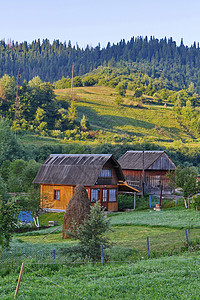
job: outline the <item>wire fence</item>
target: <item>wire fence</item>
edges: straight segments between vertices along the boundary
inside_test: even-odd
[[[192,249],[192,247],[198,247],[200,243],[200,229],[198,228],[175,230],[165,233],[148,235],[145,235],[145,227],[144,230],[144,234],[141,238],[130,237],[120,243],[120,237],[118,242],[113,243],[111,247],[107,249],[103,249],[103,263],[122,262],[134,262],[139,260],[176,254],[180,253],[188,249]],[[65,264],[88,263],[88,260],[79,259],[73,260],[75,259],[68,254],[69,247],[73,247],[74,244],[69,245],[69,243],[50,244],[42,245],[38,243],[32,244],[18,242],[11,246],[10,250],[4,250],[0,256],[0,270],[4,269],[5,267],[19,265],[23,262],[34,264]],[[95,261],[101,263],[101,259],[99,258]]]

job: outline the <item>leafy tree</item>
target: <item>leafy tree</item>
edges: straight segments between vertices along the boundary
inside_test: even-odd
[[[32,186],[32,183],[41,165],[41,164],[32,159],[33,160],[30,160],[22,171],[23,185],[25,193],[26,191],[28,192]]]
[[[92,86],[96,84],[96,80],[91,76],[86,76],[88,77],[84,77],[82,80],[84,86]]]
[[[15,138],[13,133],[10,128],[8,121],[4,119],[1,119],[0,122],[0,166],[6,160],[10,160],[10,161],[17,158],[21,156],[23,152],[22,153],[22,148],[21,146]]]
[[[0,199],[1,199],[5,200],[9,198],[9,196],[7,192],[7,186],[1,175],[0,176]]]
[[[13,161],[10,166],[10,173],[8,179],[8,186],[9,192],[13,193],[18,192],[24,192],[23,179],[24,181],[23,175],[22,177],[23,170],[26,168],[27,164],[28,163],[21,159],[16,159],[18,160]]]
[[[198,189],[197,177],[198,173],[195,167],[186,167],[182,168],[179,166],[178,166],[175,171],[175,176],[173,177],[171,177],[171,182],[174,182],[175,187],[180,188],[183,190],[184,201],[186,208],[188,207],[189,209],[189,198],[193,195],[197,193]],[[188,201],[188,206],[186,201],[186,200]]]
[[[12,232],[16,225],[17,221],[17,209],[16,204],[14,200],[5,200],[0,197],[0,241],[0,245],[2,249],[8,248],[12,237]]]
[[[21,192],[28,192],[28,191],[32,185],[32,183],[39,169],[41,163],[37,163],[35,160],[31,160],[28,162],[21,159],[18,159],[10,163],[9,170],[10,170],[7,181],[8,185],[9,192],[14,192],[12,193]]]
[[[125,84],[121,83],[120,83],[115,87],[117,88],[115,88],[119,95],[121,96],[125,96],[126,92],[126,88],[127,88]]]

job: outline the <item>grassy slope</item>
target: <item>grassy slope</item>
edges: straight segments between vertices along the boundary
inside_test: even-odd
[[[136,107],[133,101],[129,100],[128,98],[124,98],[124,105],[120,107],[114,104],[114,101],[117,95],[114,89],[102,86],[96,86],[92,87],[86,87],[74,88],[75,98],[77,98],[76,103],[78,110],[79,121],[84,113],[87,116],[91,124],[94,129],[101,129],[106,132],[107,136],[110,134],[117,134],[120,142],[120,137],[130,137],[134,140],[138,140],[141,138],[145,138],[145,140],[156,141],[161,144],[166,143],[170,143],[174,140],[184,140],[192,138],[189,133],[177,120],[175,113],[170,107],[164,108],[163,106],[149,105],[145,105],[141,108]],[[63,97],[71,93],[71,89],[66,89],[62,90],[55,90],[56,95]],[[130,90],[127,95],[130,96],[133,94]]]
[[[134,93],[130,91],[126,92],[128,97],[124,98],[124,104],[121,106],[114,105],[114,101],[117,95],[114,89],[102,86],[94,86],[92,87],[84,87],[74,88],[74,95],[78,111],[78,120],[80,121],[84,113],[89,120],[93,130],[102,130],[102,132],[97,140],[94,141],[90,140],[73,141],[75,140],[65,141],[60,139],[45,137],[40,137],[35,134],[29,134],[19,137],[23,144],[35,145],[66,144],[70,143],[87,144],[95,145],[101,143],[129,143],[138,142],[143,144],[144,141],[156,143],[159,146],[164,146],[169,147],[172,145],[181,146],[181,140],[186,145],[192,147],[199,147],[199,139],[194,140],[192,133],[187,130],[179,121],[175,113],[171,107],[164,108],[164,105],[145,105],[141,108],[136,106],[138,104],[130,100]],[[65,96],[71,95],[71,89],[54,90],[58,99],[65,99]]]

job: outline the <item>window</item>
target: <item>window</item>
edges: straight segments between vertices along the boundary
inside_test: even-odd
[[[93,203],[97,201],[98,201],[98,189],[91,189],[91,202],[93,202]]]
[[[107,202],[107,190],[103,190],[103,202]]]
[[[99,177],[111,177],[111,169],[102,169],[99,175]]]
[[[60,190],[54,190],[54,200],[60,200]]]
[[[116,202],[117,201],[116,196],[116,189],[110,189],[109,192],[109,202]]]

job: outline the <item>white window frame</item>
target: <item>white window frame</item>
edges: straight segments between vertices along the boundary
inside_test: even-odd
[[[98,201],[99,200],[98,197],[99,190],[97,189],[91,189],[91,202],[94,203]]]
[[[111,169],[102,169],[99,175],[99,177],[106,178],[107,178],[112,176]]]
[[[109,189],[109,202],[117,202],[117,190],[115,189]]]

